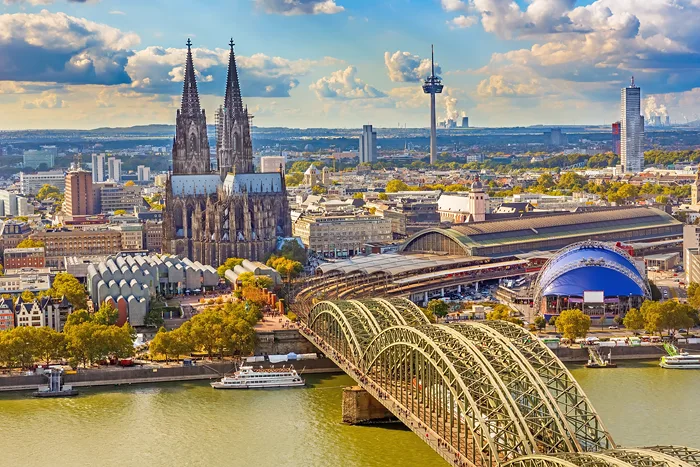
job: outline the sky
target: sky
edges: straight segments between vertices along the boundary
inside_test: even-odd
[[[124,0],[0,0],[0,130],[113,127],[174,122],[181,94],[187,39],[191,37],[201,102],[212,124],[214,111],[223,101],[230,38],[234,39],[243,95],[257,126],[354,128],[368,123],[380,127],[426,127],[429,123],[429,99],[419,86],[430,71],[430,47],[434,43],[437,71],[446,87],[438,99],[438,118],[469,116],[471,126],[514,126],[544,124],[609,124],[619,118],[620,89],[629,84],[631,76],[642,89],[646,116],[669,114],[673,122],[699,119],[700,105],[700,0]]]

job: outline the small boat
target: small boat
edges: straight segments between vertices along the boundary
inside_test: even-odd
[[[679,352],[678,354],[661,357],[660,366],[667,369],[700,369],[700,355],[692,355],[685,352]]]
[[[221,380],[210,383],[213,388],[218,389],[253,389],[274,388],[295,387],[304,386],[305,382],[293,367],[277,369],[276,368],[262,369],[264,368],[255,369],[251,366],[244,366],[230,376],[224,376]]]

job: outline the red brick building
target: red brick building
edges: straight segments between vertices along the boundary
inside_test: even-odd
[[[5,270],[10,269],[33,268],[41,268],[45,267],[46,263],[45,249],[42,247],[36,247],[34,248],[9,248],[4,250],[4,259],[3,263]]]

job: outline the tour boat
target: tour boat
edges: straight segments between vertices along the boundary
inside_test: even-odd
[[[301,378],[293,367],[277,369],[276,368],[262,369],[255,369],[251,366],[243,366],[232,375],[223,377],[220,381],[210,383],[213,388],[218,389],[248,389],[271,388],[296,387],[305,386],[305,381]]]
[[[700,369],[700,355],[691,355],[686,352],[682,352],[676,355],[662,356],[660,364],[661,368],[674,369]]]

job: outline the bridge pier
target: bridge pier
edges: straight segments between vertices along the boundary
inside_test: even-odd
[[[394,415],[388,410],[368,392],[359,386],[345,387],[343,391],[342,408],[342,414],[343,422],[349,424],[354,425],[381,420],[395,420]]]

